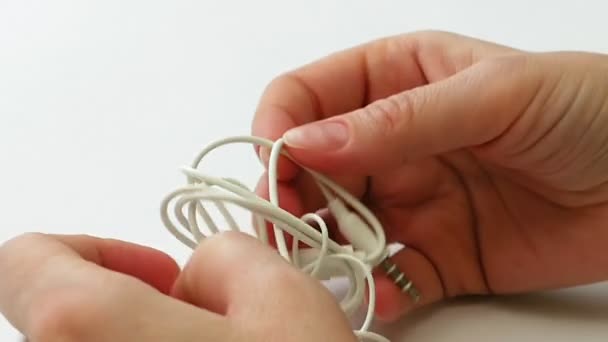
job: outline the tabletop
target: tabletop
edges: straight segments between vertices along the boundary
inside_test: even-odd
[[[1,242],[24,231],[86,234],[117,238],[153,246],[172,255],[182,264],[190,252],[164,231],[159,218],[159,203],[163,196],[184,181],[177,168],[190,162],[195,153],[208,142],[231,135],[248,134],[255,106],[264,87],[277,75],[333,52],[388,35],[430,29],[450,31],[529,50],[586,50],[608,53],[606,2],[543,1],[415,1],[314,0],[294,2],[277,1],[111,0],[78,1],[74,0],[0,1],[0,170]],[[498,298],[463,298],[421,310],[392,325],[376,327],[395,341],[538,341],[604,341],[608,339],[608,284],[598,284],[559,291]],[[207,170],[213,174],[235,177],[252,186],[262,170],[250,147],[230,147],[224,152],[212,155]],[[12,341],[18,336],[8,323],[0,319],[0,341]],[[237,220],[248,223],[247,213],[240,213]]]

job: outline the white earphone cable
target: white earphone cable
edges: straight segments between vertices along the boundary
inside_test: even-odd
[[[224,218],[229,229],[241,231],[224,203],[229,203],[250,211],[254,217],[254,226],[257,238],[264,243],[268,243],[266,222],[272,223],[279,254],[297,268],[320,280],[327,280],[334,277],[347,277],[350,283],[349,291],[339,304],[349,317],[364,303],[366,280],[369,291],[369,297],[366,316],[361,328],[353,332],[362,341],[388,342],[386,338],[369,331],[373,321],[375,306],[375,285],[371,270],[385,260],[388,255],[383,228],[373,213],[344,189],[323,175],[308,169],[302,168],[312,175],[328,203],[328,208],[336,219],[340,231],[351,244],[345,247],[329,238],[329,228],[318,214],[308,213],[299,218],[280,208],[277,178],[279,156],[291,157],[283,148],[283,139],[273,141],[257,137],[239,136],[219,140],[209,145],[198,154],[191,165],[182,169],[188,180],[188,184],[168,194],[163,200],[161,206],[161,218],[164,225],[180,242],[193,249],[206,237],[200,227],[203,223],[209,233],[215,234],[220,231],[204,205],[213,204]],[[270,201],[265,200],[254,193],[238,180],[210,176],[198,171],[202,159],[212,151],[222,146],[236,143],[253,144],[270,149],[268,176]],[[294,237],[290,255],[285,238],[284,231]],[[309,247],[303,250],[299,248],[300,241]],[[170,216],[172,202],[174,220]],[[318,230],[310,224],[316,223]]]

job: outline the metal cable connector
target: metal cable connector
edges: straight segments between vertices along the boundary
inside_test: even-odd
[[[409,296],[410,296],[414,303],[416,303],[420,300],[421,296],[419,292],[413,284],[413,282],[405,276],[405,275],[398,267],[395,263],[390,260],[390,258],[386,258],[380,265],[391,280],[393,280],[394,284],[400,288],[403,293],[407,292]]]

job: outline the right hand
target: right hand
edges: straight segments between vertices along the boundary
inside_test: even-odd
[[[393,258],[423,293],[421,305],[464,294],[502,294],[579,285],[608,279],[608,225],[608,56],[598,54],[565,52],[531,53],[449,33],[421,32],[374,41],[330,56],[277,78],[265,91],[253,122],[253,134],[275,140],[284,136],[289,151],[299,164],[330,175],[373,209],[385,227],[389,241],[399,241],[408,247]],[[282,206],[297,215],[324,207],[326,203],[306,175],[299,173],[295,165],[284,158],[279,167]],[[380,274],[377,280],[377,315],[393,320],[412,308],[412,302]],[[257,192],[267,197],[267,182],[262,176]],[[261,150],[260,157],[267,161],[268,151]]]

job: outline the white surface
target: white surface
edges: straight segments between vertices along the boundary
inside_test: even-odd
[[[188,251],[169,236],[160,224],[158,209],[160,198],[183,180],[176,168],[188,162],[198,149],[211,140],[228,135],[248,133],[252,114],[262,89],[275,75],[334,51],[378,37],[408,31],[431,28],[454,31],[532,50],[575,49],[608,52],[607,2],[537,1],[311,1],[154,1],[0,0],[0,202],[3,218],[0,228],[0,242],[25,231],[82,233],[119,238],[158,247],[184,262]],[[605,286],[577,289],[572,294],[454,303],[412,316],[396,334],[410,341],[537,341],[604,341],[608,339],[608,291]],[[232,175],[253,185],[261,170],[249,147],[232,149],[230,154],[217,154],[211,172]],[[3,320],[0,324],[0,341],[11,341],[18,336]]]

